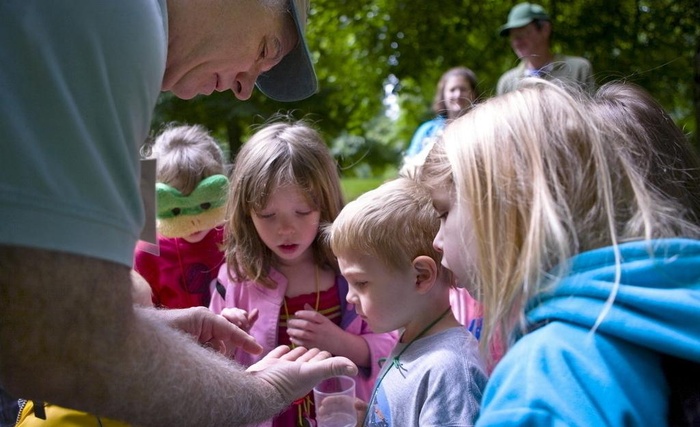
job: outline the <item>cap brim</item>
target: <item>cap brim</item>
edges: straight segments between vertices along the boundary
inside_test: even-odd
[[[504,36],[508,35],[510,30],[514,28],[518,28],[523,27],[529,24],[535,20],[535,18],[527,18],[510,22],[500,27],[499,32],[500,36]]]
[[[306,99],[318,91],[318,83],[303,31],[300,25],[297,11],[293,1],[291,1],[291,11],[297,31],[299,41],[295,47],[274,67],[258,77],[256,84],[260,91],[268,97],[276,101],[287,102],[297,101]]]

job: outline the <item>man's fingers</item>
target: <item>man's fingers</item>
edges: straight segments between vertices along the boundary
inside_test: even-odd
[[[203,344],[204,347],[213,349],[217,352],[226,355],[226,349],[227,351],[225,343],[221,340],[213,339]]]
[[[313,363],[302,365],[302,369],[306,369],[313,370],[315,374],[319,376],[318,381],[334,376],[346,375],[347,376],[356,376],[358,373],[358,369],[356,365],[347,358],[338,356],[330,357],[329,352],[322,352],[318,354],[319,360],[312,360]]]
[[[281,345],[270,351],[266,357],[279,358],[287,354],[291,351],[290,347],[285,345]]]
[[[298,357],[297,361],[302,362],[314,361],[318,361],[326,359],[332,356],[327,352],[319,350],[318,348],[312,348],[305,352],[305,353]]]
[[[229,333],[225,340],[223,340],[224,344],[230,343],[230,346],[225,344],[225,347],[235,348],[239,348],[251,354],[260,354],[264,348],[255,340],[255,338],[236,326],[227,322],[226,328]]]
[[[238,344],[237,346],[244,351],[251,354],[257,355],[262,353],[263,349],[262,345],[259,344],[254,338],[250,337],[244,337],[244,341]]]

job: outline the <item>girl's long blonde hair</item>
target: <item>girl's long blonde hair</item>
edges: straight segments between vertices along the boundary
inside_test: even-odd
[[[488,357],[489,342],[499,339],[507,349],[511,334],[525,332],[525,304],[538,294],[552,286],[566,273],[569,259],[580,252],[606,246],[617,246],[618,242],[669,236],[698,235],[698,227],[682,215],[682,203],[651,186],[644,170],[635,163],[636,157],[624,155],[625,146],[642,143],[601,120],[593,102],[580,93],[569,92],[549,82],[533,79],[516,91],[488,100],[448,126],[442,140],[430,154],[421,174],[429,186],[447,185],[454,189],[457,204],[471,212],[473,223],[462,238],[466,242],[467,233],[473,233],[478,246],[474,273],[476,297],[484,306],[485,316],[481,347]],[[607,308],[614,301],[616,289],[609,296]],[[608,309],[599,315],[600,323]]]
[[[269,287],[276,286],[269,278],[269,272],[273,264],[273,253],[259,237],[252,220],[251,213],[264,209],[273,191],[280,186],[295,185],[301,189],[311,206],[320,211],[320,227],[332,222],[344,205],[337,164],[320,134],[304,121],[270,123],[260,129],[243,145],[236,158],[231,176],[225,232],[226,261],[230,277],[235,280],[243,278],[259,282]],[[319,232],[312,246],[315,263],[320,266],[328,265],[337,270],[334,256]]]

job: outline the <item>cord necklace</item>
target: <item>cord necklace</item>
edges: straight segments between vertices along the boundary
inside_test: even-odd
[[[396,356],[391,359],[391,365],[384,372],[375,385],[364,417],[363,426],[371,410],[372,402],[373,404],[377,392],[381,383],[392,367],[396,367],[400,373],[404,376],[403,371],[405,371],[400,361],[401,355],[416,341],[421,338],[447,315],[452,310],[450,305],[447,309],[428,325],[399,352]]]
[[[311,425],[306,417],[310,414],[312,402],[310,395],[308,395],[293,402],[293,405],[297,405],[298,409],[298,425],[300,426]],[[318,312],[320,304],[320,285],[318,265],[315,265],[315,282],[316,296],[315,311]],[[283,306],[287,323],[289,321],[290,317],[286,301],[286,297],[283,297]],[[290,341],[291,348],[295,348],[297,346]]]

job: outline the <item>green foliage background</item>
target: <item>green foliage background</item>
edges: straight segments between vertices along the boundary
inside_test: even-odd
[[[431,116],[430,105],[438,77],[448,68],[462,64],[474,70],[479,78],[479,89],[482,97],[493,96],[499,75],[517,63],[507,40],[498,36],[497,28],[505,22],[509,10],[517,2],[497,2],[458,0],[312,0],[307,35],[320,83],[320,92],[309,99],[291,104],[280,103],[267,99],[256,91],[250,101],[240,102],[229,92],[183,101],[166,94],[161,95],[154,119],[153,132],[169,121],[203,124],[209,128],[233,156],[254,129],[279,111],[310,120],[324,135],[347,177],[379,177],[391,174],[416,127]],[[554,29],[553,51],[586,57],[592,62],[598,85],[613,80],[627,80],[643,86],[657,98],[697,145],[698,109],[700,101],[700,2],[696,0],[552,0],[540,2],[552,16]],[[396,83],[393,92],[401,109],[398,117],[391,119],[385,114],[385,87],[388,82]]]

